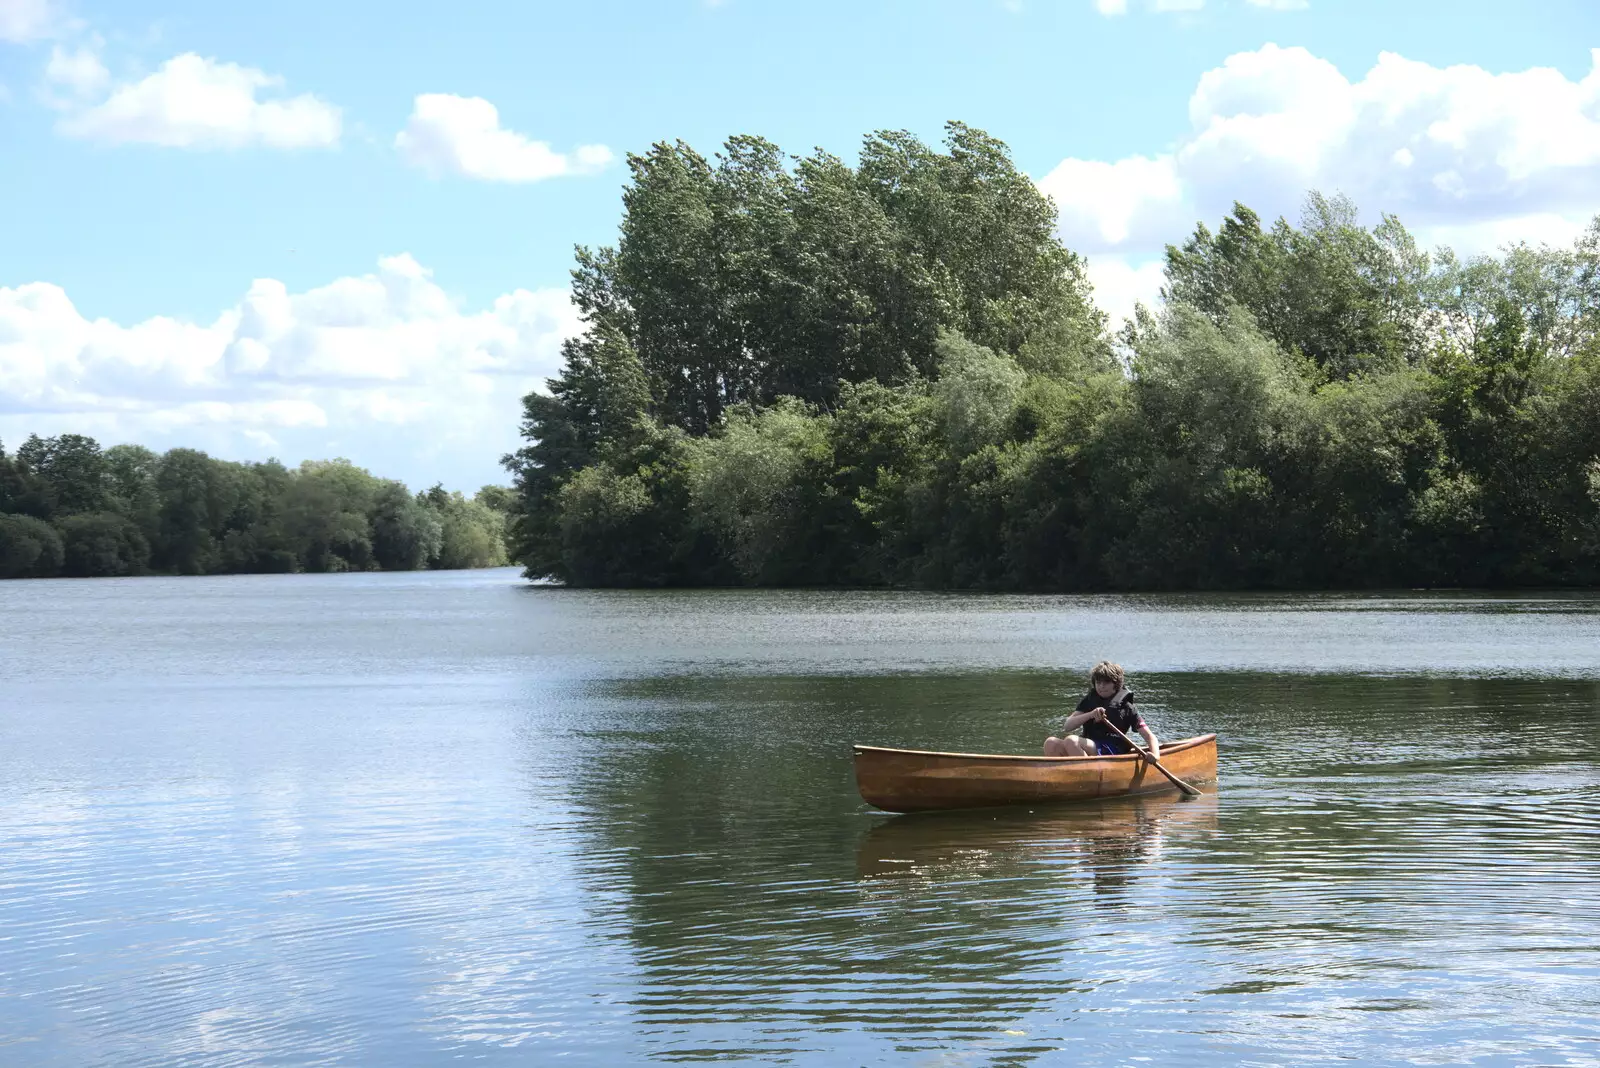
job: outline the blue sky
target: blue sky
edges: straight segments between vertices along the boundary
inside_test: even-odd
[[[616,227],[624,153],[676,137],[709,151],[731,132],[762,133],[794,153],[819,145],[848,156],[866,131],[902,127],[936,140],[946,118],[992,131],[1063,208],[1062,237],[1089,256],[1104,303],[1115,315],[1154,290],[1160,247],[1238,199],[1291,215],[1308,185],[1348,191],[1368,210],[1394,209],[1426,238],[1479,252],[1516,237],[1565,242],[1600,208],[1599,4],[1341,0],[945,0],[797,4],[755,0],[430,5],[0,0],[0,441],[78,428],[110,441],[197,445],[231,458],[348,456],[382,474],[467,488],[501,477],[495,460],[514,444],[518,396],[555,369],[559,338],[576,327],[563,293],[574,243],[608,243]]]

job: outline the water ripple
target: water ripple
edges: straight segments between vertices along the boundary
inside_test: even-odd
[[[364,577],[355,582],[28,585],[0,613],[0,1065],[114,1066],[729,1061],[800,1064],[1240,1063],[1595,1064],[1600,1043],[1600,685],[1593,597],[987,599],[786,594],[542,598],[472,580]],[[1223,738],[1221,781],[1195,802],[1163,797],[1065,809],[893,817],[867,810],[851,783],[850,742],[1011,751],[1035,747],[1082,682],[1051,664],[1087,661],[1109,642],[1141,666],[1140,699],[1165,738],[1214,729]],[[1090,637],[1091,611],[1118,611],[1116,632]]]

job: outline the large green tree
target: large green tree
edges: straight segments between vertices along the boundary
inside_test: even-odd
[[[787,397],[831,411],[849,383],[911,384],[938,374],[937,345],[945,332],[965,337],[1027,367],[1069,372],[1109,362],[1102,317],[1092,303],[1080,260],[1055,239],[1055,208],[1015,166],[1004,144],[978,130],[951,122],[942,152],[903,132],[884,132],[866,138],[855,168],[823,151],[795,160],[761,137],[732,137],[714,160],[681,142],[659,144],[629,159],[631,179],[623,194],[623,215],[615,247],[578,250],[572,295],[588,329],[566,346],[563,373],[524,401],[524,449],[506,458],[521,495],[513,532],[517,557],[535,574],[566,574],[564,539],[596,522],[619,522],[636,501],[637,472],[616,464],[671,430],[699,438],[722,428],[727,411],[766,408]],[[592,475],[566,499],[590,518],[562,524],[560,494],[580,473],[599,461],[613,466],[612,475]],[[671,551],[692,559],[699,550],[680,544]]]
[[[1165,301],[1196,307],[1221,324],[1236,305],[1250,312],[1258,326],[1283,349],[1309,357],[1329,378],[1343,379],[1370,369],[1386,370],[1420,362],[1426,350],[1427,328],[1423,291],[1428,279],[1429,260],[1398,220],[1388,215],[1370,231],[1359,224],[1356,208],[1348,199],[1310,195],[1298,228],[1281,219],[1267,229],[1252,210],[1238,203],[1214,235],[1203,223],[1183,246],[1168,246]]]
[[[0,514],[24,514],[39,518],[47,518],[51,511],[51,498],[47,487],[22,457],[8,456],[2,441],[0,444]]]
[[[68,515],[102,510],[107,503],[109,475],[106,459],[96,441],[83,435],[66,434],[55,437],[43,438],[33,434],[18,450],[18,458],[42,482],[51,515]]]

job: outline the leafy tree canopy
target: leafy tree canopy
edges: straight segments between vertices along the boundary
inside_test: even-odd
[[[679,141],[631,158],[617,244],[579,252],[572,293],[588,327],[567,345],[562,374],[524,400],[524,448],[505,461],[516,477],[511,546],[528,574],[584,585],[842,584],[1001,588],[1212,588],[1600,582],[1600,221],[1569,250],[1522,244],[1465,261],[1446,248],[1425,253],[1395,216],[1365,227],[1349,200],[1312,193],[1298,222],[1266,222],[1244,205],[1167,251],[1163,299],[1108,338],[1077,257],[1054,239],[1054,211],[993,137],[953,123],[940,150],[901,132],[868,136],[854,166],[824,152],[794,159],[759,137],[735,137],[709,160]]]

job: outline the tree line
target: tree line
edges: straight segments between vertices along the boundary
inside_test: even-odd
[[[713,160],[678,141],[632,157],[617,244],[578,252],[572,292],[587,329],[566,344],[561,374],[524,399],[523,448],[504,460],[516,480],[511,552],[529,575],[589,586],[744,584],[1073,590],[1600,584],[1600,220],[1569,249],[1520,244],[1474,259],[1424,250],[1394,216],[1366,228],[1347,199],[1310,194],[1300,221],[1265,221],[1244,205],[1167,251],[1161,302],[1114,330],[1094,304],[1081,260],[1055,238],[1055,210],[992,136],[954,122],[940,151],[903,132],[868,136],[854,167],[822,151],[796,160],[761,138],[734,137]]]
[[[55,437],[32,436],[10,455],[0,443],[0,578],[125,576],[150,573],[185,574],[323,572],[487,567],[506,564],[505,527],[513,496],[505,487],[486,486],[470,499],[437,486],[413,496],[401,482],[379,478],[345,460],[307,461],[291,469],[272,459],[262,464],[222,461],[194,449],[176,448],[159,455],[137,444],[103,448],[90,436],[66,434]]]

